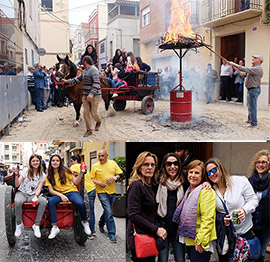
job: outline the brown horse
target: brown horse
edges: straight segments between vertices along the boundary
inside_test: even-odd
[[[80,75],[83,71],[79,68],[77,68],[75,64],[71,61],[70,61],[68,56],[65,57],[65,59],[61,59],[57,54],[57,60],[59,61],[56,65],[56,70],[57,70],[55,78],[58,85],[61,85],[61,80],[64,79],[70,79]],[[84,86],[83,88],[83,83],[77,83],[79,84],[71,85],[65,85],[65,86],[70,97],[74,105],[74,108],[76,112],[76,119],[74,125],[74,126],[78,126],[79,124],[80,115],[80,111],[82,103],[83,92]],[[102,94],[102,99],[104,100],[106,112],[108,110],[110,102],[110,98],[111,96],[107,90],[108,84],[105,78],[101,77],[100,78],[100,83]]]

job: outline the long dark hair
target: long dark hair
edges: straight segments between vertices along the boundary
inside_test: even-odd
[[[180,157],[176,154],[172,152],[171,153],[167,153],[163,158],[161,165],[160,174],[160,183],[163,185],[165,185],[168,178],[169,178],[169,174],[167,173],[166,166],[167,159],[172,156],[173,157],[175,157],[178,163],[178,167],[177,176],[176,174],[175,180],[179,180],[182,184],[185,180],[185,179],[182,172],[182,169]]]
[[[29,159],[28,172],[27,176],[29,180],[34,180],[34,170],[32,166],[31,167],[31,162],[33,158],[38,158],[40,163],[38,167],[37,174],[40,178],[42,175],[43,170],[42,165],[42,157],[40,155],[36,154],[32,154]]]
[[[60,160],[60,164],[58,168],[59,178],[60,178],[60,182],[62,185],[66,183],[66,175],[65,173],[73,174],[71,170],[65,166],[64,165],[61,158],[58,154],[54,154],[50,159],[48,169],[48,173],[47,177],[52,186],[53,186],[57,183],[55,183],[55,179],[54,175],[55,173],[53,168],[51,164],[53,158],[56,157]]]
[[[88,44],[85,50],[85,54],[84,52],[83,57],[88,56],[90,56],[92,58],[93,62],[93,64],[95,64],[97,60],[97,55],[96,50],[94,46],[90,44]],[[88,47],[92,47],[92,51],[93,50],[90,54],[88,51]]]

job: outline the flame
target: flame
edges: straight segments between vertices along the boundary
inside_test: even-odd
[[[178,42],[179,36],[180,35],[186,37],[191,37],[195,34],[190,23],[190,18],[191,8],[190,3],[186,0],[170,0],[172,1],[171,6],[171,19],[168,31],[165,36],[165,42],[174,41]]]

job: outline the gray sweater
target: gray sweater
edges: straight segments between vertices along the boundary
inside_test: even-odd
[[[87,69],[83,70],[82,74],[76,78],[70,79],[66,82],[69,84],[76,84],[80,82],[83,82],[84,86],[84,92],[83,90],[84,95],[88,95],[91,94],[95,97],[101,97],[100,79],[98,70],[97,69],[94,65],[92,65]]]
[[[247,77],[245,82],[245,86],[249,89],[250,88],[259,88],[261,84],[261,79],[263,76],[263,70],[261,65],[260,64],[258,65],[254,65],[253,67],[249,68],[242,66],[238,66],[239,70],[247,73]]]

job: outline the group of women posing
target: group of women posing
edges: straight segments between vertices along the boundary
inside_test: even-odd
[[[84,201],[78,192],[76,185],[80,183],[83,173],[80,171],[76,177],[71,170],[63,165],[61,157],[56,154],[51,157],[49,163],[47,174],[47,177],[43,172],[41,155],[33,154],[29,160],[29,167],[23,170],[21,174],[16,169],[15,180],[15,186],[19,188],[15,195],[15,207],[16,225],[15,236],[18,237],[21,235],[23,225],[22,220],[22,206],[24,202],[36,202],[37,206],[37,214],[35,223],[32,227],[34,231],[34,235],[38,238],[41,238],[40,223],[46,207],[47,203],[51,219],[52,228],[48,238],[53,239],[60,231],[57,225],[57,220],[56,205],[60,202],[72,202],[77,206],[82,219],[82,224],[84,228],[84,232],[88,235],[91,235],[91,231],[87,219],[87,213]],[[48,200],[42,196],[41,192],[44,182],[48,187],[49,191],[52,196]]]
[[[137,158],[133,168],[129,182],[128,195],[128,212],[127,245],[131,253],[133,261],[155,261],[155,256],[144,258],[137,258],[134,241],[134,227],[137,233],[148,234],[155,236],[157,240],[159,250],[158,261],[168,261],[170,247],[171,243],[175,261],[185,261],[185,249],[191,261],[209,261],[212,253],[218,253],[219,261],[229,261],[234,250],[233,235],[231,231],[232,215],[233,211],[238,211],[239,224],[234,225],[238,234],[247,239],[252,239],[256,235],[260,240],[262,247],[262,253],[258,261],[263,261],[266,249],[270,239],[269,213],[270,163],[270,151],[262,150],[255,155],[250,165],[250,174],[249,179],[244,176],[231,176],[226,170],[222,162],[216,158],[211,158],[205,163],[199,160],[190,161],[184,174],[181,169],[181,161],[176,153],[169,153],[164,156],[160,171],[158,171],[158,159],[156,155],[150,152],[142,152]],[[229,211],[229,215],[226,214],[224,204]]]

